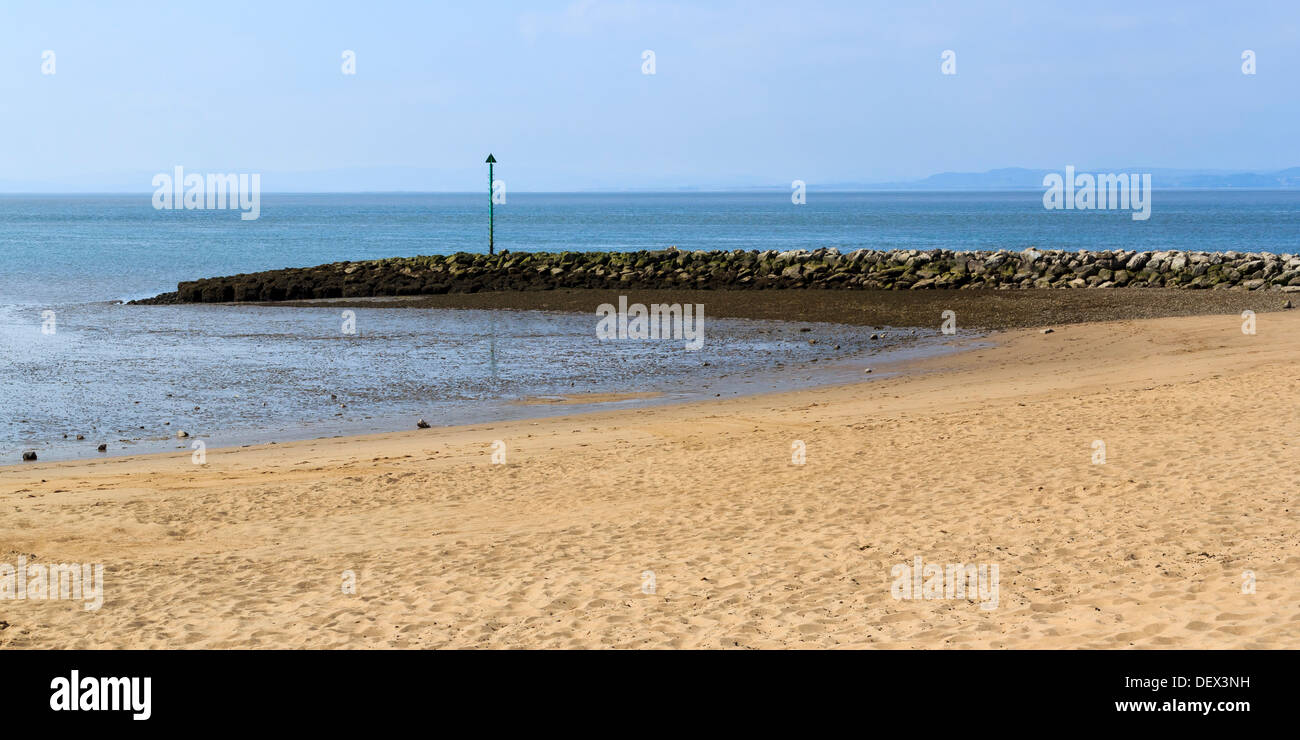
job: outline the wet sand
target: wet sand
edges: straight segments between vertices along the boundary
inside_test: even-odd
[[[362,308],[354,311],[354,334],[342,334],[342,309],[254,306],[106,306],[86,316],[64,315],[65,328],[47,343],[0,342],[0,351],[27,358],[0,379],[0,407],[15,410],[0,416],[0,465],[21,462],[23,450],[33,450],[42,462],[187,450],[194,444],[223,447],[412,429],[421,417],[434,427],[583,412],[581,406],[619,404],[626,407],[783,390],[857,379],[863,366],[902,356],[941,352],[950,338],[934,330],[866,331],[856,326],[709,318],[701,348],[687,351],[684,341],[597,341],[593,314],[429,309]]]
[[[1243,334],[1236,304],[1224,315],[1088,323],[994,334],[994,346],[911,363],[903,374],[866,383],[641,409],[209,452],[203,467],[184,454],[0,467],[0,561],[104,563],[107,594],[96,612],[69,601],[0,601],[0,645],[13,648],[477,647],[1300,648],[1300,546],[1294,522],[1299,475],[1300,312],[1261,313],[1256,335]],[[891,569],[921,556],[927,563],[992,564],[1001,569],[997,608],[983,609],[977,599],[895,599]],[[958,294],[916,297],[925,314]],[[979,315],[1016,321],[1017,308]],[[1010,305],[1024,307],[1036,298],[1009,293]],[[807,449],[804,465],[791,459],[796,441]]]
[[[1077,290],[919,290],[915,291],[845,290],[604,290],[568,289],[350,299],[278,302],[261,305],[296,306],[325,305],[344,307],[402,306],[424,308],[470,308],[562,311],[593,314],[601,303],[617,304],[620,295],[627,295],[630,303],[702,303],[708,317],[839,323],[849,325],[939,328],[943,311],[953,310],[959,328],[989,330],[1045,326],[1072,323],[1212,314],[1237,314],[1248,309],[1259,313],[1278,310],[1295,296],[1278,292],[1220,291],[1133,288]]]

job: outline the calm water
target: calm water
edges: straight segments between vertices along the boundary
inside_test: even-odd
[[[1044,211],[1039,191],[995,193],[813,193],[804,206],[791,205],[788,193],[723,194],[513,194],[497,211],[497,246],[512,250],[659,249],[673,244],[682,249],[902,248],[1021,249],[1028,247],[1076,249],[1183,249],[1300,252],[1300,191],[1155,191],[1151,219],[1133,222],[1126,211]],[[0,303],[38,304],[140,297],[174,289],[179,280],[341,260],[483,250],[486,242],[486,195],[265,195],[258,221],[241,221],[235,211],[155,211],[148,196],[0,196]]]
[[[174,433],[181,428],[214,446],[411,427],[421,415],[435,425],[575,411],[574,407],[519,406],[518,399],[588,391],[658,391],[670,399],[703,397],[861,377],[861,368],[891,353],[933,352],[939,340],[928,334],[873,343],[861,329],[823,325],[806,334],[791,326],[707,319],[705,348],[687,353],[678,342],[596,342],[593,316],[509,312],[358,309],[356,335],[343,334],[339,310],[209,306],[131,307],[114,302],[174,289],[179,280],[333,261],[483,249],[485,197],[464,195],[266,195],[257,221],[241,221],[235,211],[157,211],[141,196],[0,196],[0,465],[16,461],[23,448],[36,448],[43,459],[89,456],[101,441],[115,454],[185,448]],[[497,244],[510,250],[812,248],[1106,248],[1300,251],[1300,192],[1156,192],[1150,221],[1133,222],[1125,212],[1045,212],[1037,192],[958,194],[809,194],[808,204],[794,207],[785,193],[724,194],[513,195],[497,212]],[[41,332],[44,311],[53,311],[55,332]]]
[[[592,316],[536,312],[466,311],[385,308],[355,309],[356,334],[343,334],[341,311],[325,308],[194,306],[133,307],[107,303],[87,303],[58,309],[54,334],[41,334],[39,316],[24,308],[0,308],[0,465],[18,462],[22,449],[35,448],[42,460],[89,456],[101,442],[114,454],[188,449],[192,441],[175,438],[179,429],[213,447],[249,443],[413,428],[420,417],[434,426],[582,411],[570,405],[522,405],[517,401],[551,399],[579,392],[659,392],[656,402],[704,398],[862,378],[862,368],[890,356],[934,351],[934,334],[894,334],[887,342],[869,341],[870,330],[832,325],[787,325],[706,318],[704,346],[687,352],[681,342],[596,341]]]

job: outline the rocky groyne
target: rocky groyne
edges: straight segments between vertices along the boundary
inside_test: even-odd
[[[424,295],[494,291],[542,291],[560,288],[761,290],[770,289],[901,290],[1050,288],[1055,289],[1166,288],[1213,290],[1300,292],[1300,255],[1237,252],[1125,251],[1074,252],[1051,250],[956,252],[947,250],[857,251],[842,253],[836,249],[773,251],[690,252],[671,248],[659,251],[472,254],[468,253],[338,263],[180,282],[175,292],[136,302],[142,304],[244,302]]]

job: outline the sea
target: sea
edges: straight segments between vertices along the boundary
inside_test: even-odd
[[[243,220],[236,210],[155,210],[150,193],[101,195],[0,195],[0,465],[19,462],[22,450],[36,450],[41,460],[186,450],[199,441],[214,447],[412,428],[419,417],[436,426],[580,411],[587,406],[549,403],[593,393],[654,394],[613,406],[709,398],[860,378],[864,364],[936,351],[949,339],[931,332],[890,331],[888,342],[871,342],[859,327],[801,325],[707,318],[705,346],[693,352],[678,342],[596,341],[592,316],[538,312],[354,308],[354,334],[343,331],[347,319],[339,309],[242,306],[130,306],[124,302],[171,290],[182,280],[348,260],[487,250],[487,194],[264,194],[257,220]],[[513,193],[495,208],[495,246],[509,251],[811,249],[1111,249],[1300,252],[1300,191],[1154,191],[1150,219],[1136,222],[1127,211],[1047,211],[1038,191],[837,193],[810,191],[802,205],[781,191],[563,194]]]

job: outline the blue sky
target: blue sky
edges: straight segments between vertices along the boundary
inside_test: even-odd
[[[150,189],[148,177],[179,164],[191,172],[263,172],[263,188],[477,190],[485,183],[482,161],[490,150],[501,162],[499,174],[513,191],[745,186],[887,181],[1002,167],[1160,167],[1265,170],[1300,165],[1300,2],[1119,2],[638,2],[631,0],[448,2],[47,2],[6,0],[0,11],[0,189]],[[941,52],[957,54],[957,75],[941,75]],[[1257,75],[1241,74],[1241,52],[1256,52]],[[342,51],[356,51],[357,74],[341,74]],[[656,75],[642,75],[642,51],[655,51]],[[55,51],[56,74],[41,74],[42,51]]]

